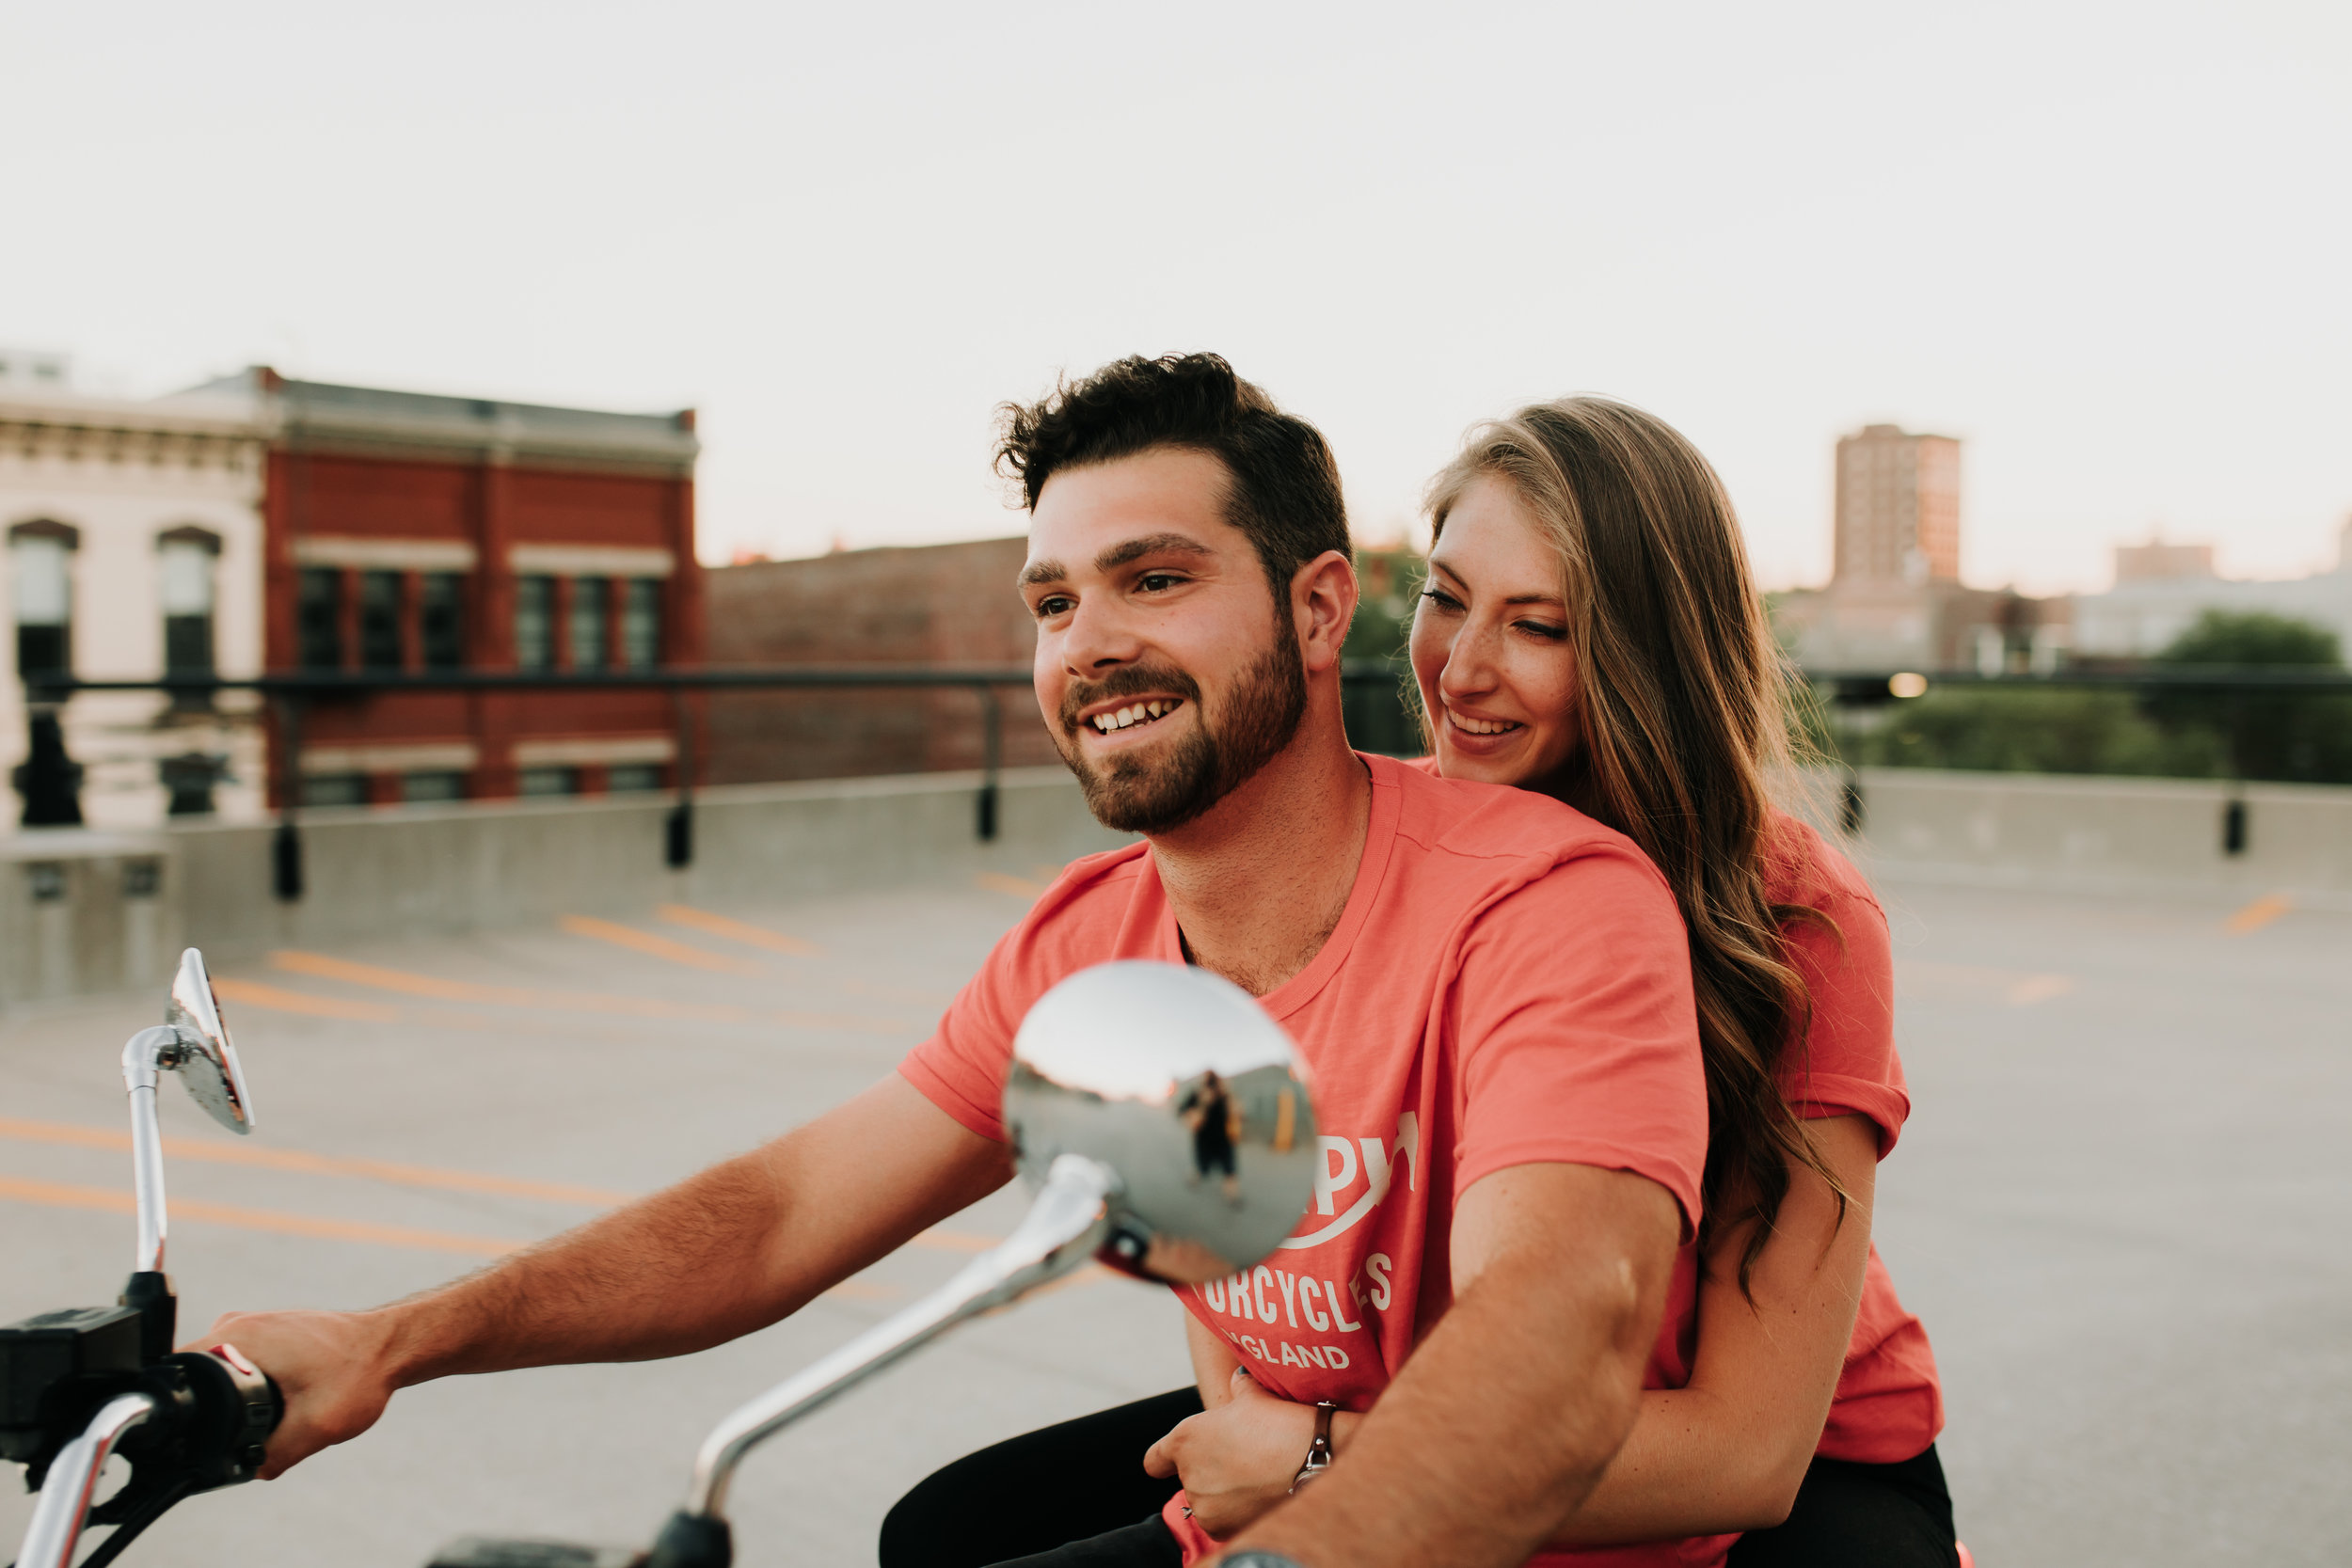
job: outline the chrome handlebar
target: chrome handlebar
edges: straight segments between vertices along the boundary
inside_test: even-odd
[[[51,1463],[13,1568],[67,1568],[87,1517],[101,1472],[123,1436],[151,1418],[158,1409],[156,1399],[143,1392],[118,1396],[103,1406],[79,1435],[68,1442]]]
[[[1106,1164],[1077,1155],[1058,1157],[1025,1220],[1005,1241],[972,1260],[944,1286],[732,1413],[707,1436],[697,1454],[683,1512],[706,1519],[722,1519],[733,1473],[753,1447],[908,1354],[956,1323],[1006,1303],[1087,1262],[1105,1239],[1111,1223],[1109,1201],[1118,1190],[1118,1179]]]

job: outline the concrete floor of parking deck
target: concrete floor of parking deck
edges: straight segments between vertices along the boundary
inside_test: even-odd
[[[1917,1110],[1883,1179],[1878,1237],[1905,1299],[1930,1324],[1948,1388],[1946,1454],[1964,1538],[1992,1565],[2336,1563],[2352,1537],[2352,916],[1899,885],[1885,890],[1899,953],[1900,1037]],[[1024,907],[1035,884],[995,874],[983,884],[607,923],[304,955],[231,967],[221,978],[261,1108],[261,1133],[235,1144],[169,1090],[174,1272],[191,1326],[230,1307],[370,1305],[420,1289],[814,1115],[889,1069]],[[682,1361],[461,1379],[404,1393],[377,1432],[275,1482],[199,1498],[156,1527],[131,1562],[414,1568],[439,1541],[470,1530],[641,1543],[676,1497],[695,1441],[720,1413],[936,1282],[1020,1208],[1002,1193],[772,1330]],[[887,1503],[932,1466],[982,1442],[1184,1380],[1177,1308],[1162,1292],[1097,1275],[965,1329],[783,1437],[752,1460],[736,1494],[743,1561],[770,1564],[866,1562]],[[112,1297],[131,1250],[116,1050],[158,1011],[155,996],[12,1016],[0,1028],[0,1319]],[[0,1497],[0,1536],[16,1539],[26,1505]]]

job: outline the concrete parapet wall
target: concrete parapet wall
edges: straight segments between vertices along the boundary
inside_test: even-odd
[[[1038,879],[1041,869],[1125,841],[1094,821],[1064,769],[1007,769],[1000,784],[997,838],[982,844],[976,834],[978,773],[718,787],[696,796],[693,865],[674,872],[664,863],[668,796],[310,811],[301,816],[306,896],[290,904],[273,896],[271,826],[183,825],[131,839],[69,830],[24,832],[6,841],[12,881],[0,888],[0,1004],[19,1004],[164,983],[182,940],[225,961],[271,950],[551,922],[564,914],[636,917],[661,902],[749,904],[809,895],[962,879],[989,869]],[[125,862],[136,858],[155,864],[153,893],[125,899]]]
[[[1000,787],[998,838],[984,845],[976,836],[977,773],[716,787],[696,797],[694,864],[674,872],[663,863],[667,796],[311,811],[302,817],[307,896],[283,904],[272,895],[272,827],[184,824],[135,834],[73,830],[27,831],[0,840],[0,1006],[161,986],[183,942],[228,962],[266,951],[549,923],[567,913],[631,919],[662,903],[742,905],[847,891],[964,879],[986,870],[1039,879],[1041,869],[1122,841],[1094,821],[1068,773],[1056,768],[1007,770]],[[1854,851],[1871,876],[2106,892],[2244,897],[2284,892],[2312,904],[2352,908],[2352,788],[2021,775],[1871,768],[1861,775],[1865,823]],[[2224,850],[2224,815],[2232,799],[2246,802],[2244,852]],[[1816,816],[1835,816],[1835,787],[1823,792]]]
[[[2283,892],[2316,904],[2352,906],[2352,787],[2214,783],[1874,768],[1861,772],[1864,811],[1859,857],[1871,875],[2073,890],[2249,896]],[[2233,800],[2244,802],[2245,845],[2233,855],[2225,847],[2225,817]]]

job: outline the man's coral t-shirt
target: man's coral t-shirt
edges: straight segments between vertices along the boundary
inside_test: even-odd
[[[1450,1227],[1457,1195],[1493,1171],[1529,1163],[1571,1163],[1632,1172],[1661,1183],[1680,1205],[1686,1237],[1698,1220],[1708,1120],[1684,929],[1663,879],[1629,840],[1560,803],[1524,791],[1438,779],[1382,757],[1366,757],[1374,789],[1369,828],[1353,891],[1339,924],[1310,965],[1261,1002],[1294,1038],[1309,1069],[1324,1168],[1305,1218],[1275,1255],[1232,1281],[1178,1291],[1188,1310],[1227,1340],[1261,1385],[1284,1399],[1367,1410],[1452,1301]],[[1175,921],[1147,847],[1137,846],[1075,862],[998,946],[900,1072],[964,1127],[1001,1140],[1000,1100],[1015,1031],[1035,998],[1072,972],[1118,958],[1184,961]],[[1679,1561],[1672,1544],[1645,1556],[1544,1554],[1534,1563]],[[1179,1505],[1166,1514],[1192,1561],[1215,1548]],[[1648,1385],[1662,1386],[1667,1369],[1653,1363]]]

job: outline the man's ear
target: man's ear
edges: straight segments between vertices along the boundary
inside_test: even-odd
[[[1359,587],[1351,562],[1346,554],[1331,549],[1302,564],[1294,575],[1291,591],[1293,611],[1305,670],[1313,674],[1337,666],[1359,597]]]

